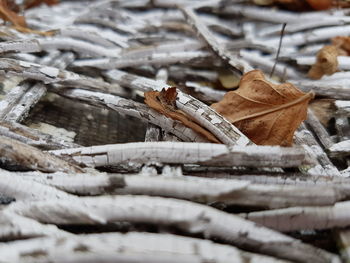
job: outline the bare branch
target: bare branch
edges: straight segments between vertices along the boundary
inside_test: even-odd
[[[235,146],[229,147],[220,144],[198,143],[161,142],[147,142],[143,143],[137,143],[115,144],[99,146],[85,147],[73,149],[67,149],[50,151],[57,156],[66,157],[70,157],[78,163],[96,167],[125,163],[134,162],[144,163],[148,161],[155,161],[163,163],[187,163],[218,166],[242,166],[265,167],[291,167],[310,164],[310,160],[308,160],[303,148],[294,147],[264,146]]]
[[[219,238],[228,243],[241,247],[254,249],[259,252],[277,257],[303,262],[340,262],[338,257],[327,252],[302,243],[297,240],[274,231],[254,224],[239,217],[225,213],[209,207],[185,201],[155,197],[139,196],[120,196],[112,197],[107,197],[80,198],[79,201],[72,202],[68,201],[54,201],[54,200],[38,202],[24,203],[17,202],[8,206],[6,210],[11,211],[42,222],[60,224],[102,224],[110,222],[126,221],[136,223],[149,223],[175,226],[189,233],[200,233],[204,234],[208,237]]]

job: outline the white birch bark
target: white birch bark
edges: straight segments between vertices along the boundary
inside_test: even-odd
[[[304,187],[310,188],[319,186],[323,186],[328,188],[328,189],[332,188],[336,189],[341,192],[341,195],[345,195],[344,199],[349,199],[350,189],[350,180],[345,177],[340,177],[317,175],[309,175],[301,174],[297,175],[293,174],[283,174],[269,175],[265,174],[251,175],[235,175],[225,174],[225,173],[221,175],[217,173],[215,174],[206,174],[202,175],[200,174],[195,176],[205,176],[211,178],[230,178],[238,180],[245,180],[250,182],[254,184],[273,185],[292,185],[303,188]]]
[[[76,165],[63,160],[52,155],[20,142],[6,137],[0,136],[0,149],[1,161],[2,165],[19,168],[33,170],[38,170],[46,172],[66,171],[67,172],[80,172],[83,170]]]
[[[321,143],[325,149],[327,149],[331,148],[334,143],[333,143],[327,130],[326,129],[315,115],[311,109],[308,109],[307,118],[306,122],[311,128],[316,135],[318,139]]]
[[[350,155],[350,140],[345,140],[338,143],[333,144],[329,149],[330,153],[330,155],[334,157],[339,156],[346,156]]]
[[[46,51],[55,50],[63,50],[76,52],[81,55],[87,55],[91,57],[117,57],[120,53],[121,49],[118,47],[109,48],[105,47],[95,44],[90,43],[86,41],[65,37],[56,36],[51,38],[39,39],[39,44],[42,50]]]
[[[271,73],[273,68],[274,68],[274,75],[275,75],[283,79],[298,79],[300,78],[300,74],[292,68],[286,65],[279,62],[277,64],[269,57],[261,55],[259,52],[253,51],[248,51],[243,49],[239,51],[239,53],[242,58],[249,62],[250,64],[263,71],[267,74]],[[276,64],[275,69],[274,67],[275,63]]]
[[[76,52],[83,55],[88,55],[94,57],[117,57],[120,52],[120,48],[116,47],[104,47],[97,43],[93,44],[86,41],[80,40],[75,39],[62,36],[58,36],[54,37],[42,39],[41,38],[29,40],[29,39],[14,41],[10,41],[2,42],[0,46],[0,53],[11,52],[17,52],[30,53],[46,51],[55,50],[67,50]],[[88,33],[85,37],[89,37]]]
[[[82,88],[91,89],[95,89],[99,90],[106,91],[117,94],[124,94],[124,92],[118,85],[114,84],[110,84],[106,82],[89,77],[80,75],[72,72],[58,69],[58,68],[46,66],[28,62],[2,58],[0,61],[0,74],[4,76],[15,76],[22,77],[26,79],[31,79],[41,81],[45,84],[58,84],[68,86],[77,86]]]
[[[33,129],[18,123],[12,122],[0,122],[0,135],[6,137],[13,139],[32,146],[46,150],[60,149],[65,148],[75,148],[80,146],[74,143],[68,142],[62,139],[56,138],[51,135],[43,133],[38,130]]]
[[[190,88],[193,88],[196,93],[196,98],[203,102],[217,102],[221,100],[224,96],[226,93],[226,92],[219,90],[214,89],[210,87],[199,84],[197,82],[187,81],[185,82],[186,86]]]
[[[71,26],[73,27],[68,27],[59,29],[57,33],[61,36],[66,37],[70,37],[74,39],[77,39],[84,40],[91,43],[107,48],[118,48],[117,44],[114,43],[105,38],[105,37],[96,30],[88,31],[90,30],[83,30],[78,27],[75,27]]]
[[[291,34],[285,35],[283,39],[283,44],[285,47],[290,46],[306,45],[312,43],[320,41],[327,41],[332,38],[337,36],[348,35],[350,31],[350,25],[343,25],[341,26],[335,26],[320,28],[313,29],[302,32],[298,32]],[[279,37],[273,37],[265,39],[267,45],[273,45],[277,46],[279,42]]]
[[[272,262],[286,262],[274,258],[245,252],[231,246],[217,244],[211,241],[165,234],[156,234],[131,232],[124,234],[117,233],[95,234],[70,236],[59,238],[50,237],[28,240],[11,242],[7,244],[0,245],[0,253],[4,262],[26,262],[37,259],[34,255],[42,251],[41,261],[57,262],[57,257],[62,261],[62,255],[66,255],[65,260],[73,260],[82,256],[100,256],[94,259],[98,262],[102,259],[107,259],[103,256],[107,253],[107,258],[114,263],[120,256],[124,256],[123,261],[128,259],[128,256],[134,260],[133,262],[158,262],[158,260],[163,260],[160,262],[173,262],[189,262],[201,262],[206,261],[216,263],[224,263],[229,262],[238,263],[242,263],[248,260],[251,262],[261,262],[265,263]],[[114,260],[110,256],[114,256]]]
[[[332,13],[324,12],[304,12],[300,13],[283,10],[253,6],[251,5],[245,5],[234,3],[223,8],[218,11],[222,14],[241,15],[247,18],[254,20],[258,20],[272,23],[279,24],[287,23],[292,25],[297,24],[303,24],[306,22],[321,20],[329,21],[339,20],[339,24],[342,22],[342,18],[346,17],[346,11],[339,10],[338,17],[332,15]]]
[[[162,176],[143,175],[116,175],[98,174],[94,175],[86,174],[78,174],[70,175],[62,173],[56,173],[48,175],[36,172],[29,172],[21,175],[17,173],[13,176],[20,176],[25,180],[32,180],[43,184],[52,186],[66,192],[78,195],[132,194],[133,195],[144,195],[168,197],[189,200],[202,203],[221,202],[231,205],[244,205],[261,207],[276,208],[295,206],[313,206],[330,205],[342,200],[347,196],[344,189],[338,189],[335,184],[313,185],[272,185],[255,184],[246,180],[228,179],[213,179],[188,176],[175,176],[170,173],[166,173]]]
[[[43,184],[34,180],[27,180],[24,178],[15,174],[2,169],[0,169],[0,193],[3,195],[14,198],[17,201],[27,201],[40,200],[59,199],[63,199],[74,198],[74,196],[65,192],[52,187],[47,184]]]
[[[147,126],[145,136],[145,142],[148,142],[161,141],[162,133],[161,135],[162,131],[161,128],[160,128],[157,126],[149,123]]]
[[[5,99],[0,102],[0,118],[3,118],[5,120],[18,122],[24,119],[28,115],[31,108],[46,94],[47,90],[46,86],[41,83],[37,83],[33,85],[30,83],[25,83],[20,86],[13,88],[7,95]],[[68,53],[62,54],[59,52],[53,52],[45,58],[41,59],[41,64],[56,67],[63,69],[74,60],[75,57],[73,53]]]
[[[159,126],[167,132],[173,133],[175,135],[179,138],[184,141],[197,142],[207,142],[208,140],[197,133],[191,129],[185,126],[179,122],[171,119],[159,113],[145,105],[131,100],[122,98],[114,95],[98,92],[79,89],[66,89],[58,92],[59,94],[72,99],[78,100],[97,106],[102,107],[106,107],[113,110],[123,114],[135,117],[142,120],[153,124]]]
[[[337,131],[337,136],[339,141],[343,141],[348,140],[350,139],[350,123],[347,117],[339,116],[337,116],[335,120],[335,127]]]
[[[12,212],[46,223],[63,224],[104,224],[108,222],[128,221],[134,223],[148,223],[174,226],[189,233],[204,233],[206,237],[219,238],[228,243],[236,245],[240,247],[253,247],[257,252],[282,258],[303,262],[340,262],[338,257],[330,253],[314,247],[304,244],[297,240],[274,231],[254,224],[239,217],[225,213],[209,207],[185,201],[155,197],[139,196],[120,196],[112,197],[107,197],[79,198],[79,201],[72,202],[63,200],[59,201],[53,201],[55,200],[26,203],[17,202],[8,206],[5,210]]]
[[[185,16],[188,22],[194,29],[197,33],[208,45],[211,49],[215,53],[229,65],[237,72],[237,71],[243,74],[254,69],[244,60],[238,56],[231,53],[218,43],[214,36],[205,24],[201,22],[200,18],[196,14],[192,8],[188,7],[181,7],[180,9]]]
[[[350,89],[348,84],[345,80],[341,79],[337,80],[333,80],[327,81],[327,79],[318,80],[318,81],[304,79],[300,80],[289,80],[289,83],[290,82],[305,92],[309,92],[311,91],[315,92],[315,94],[320,96],[324,96],[337,99],[350,99],[349,90]]]
[[[48,224],[41,224],[35,220],[12,213],[4,211],[0,211],[0,241],[8,241],[12,240],[33,238],[46,236],[53,237],[62,237],[71,235],[70,233],[60,230],[57,226]],[[6,242],[1,242],[0,246],[6,246]],[[2,257],[5,254],[1,253]],[[3,260],[3,258],[0,259]]]
[[[340,115],[350,116],[350,102],[345,100],[337,100],[335,101],[335,105],[337,108],[337,114]]]
[[[326,229],[346,227],[350,225],[350,215],[349,211],[350,207],[350,201],[346,201],[342,202],[338,202],[332,206],[310,207],[295,207],[280,209],[258,212],[253,212],[246,214],[242,214],[243,217],[273,229],[280,231],[292,231],[306,229]]]
[[[299,128],[295,134],[295,142],[299,145],[304,146],[305,151],[309,153],[314,159],[316,159],[318,164],[312,167],[306,167],[306,172],[311,175],[335,176],[339,176],[341,175],[336,167],[332,163],[327,155],[317,141],[311,132],[306,128],[303,123]]]
[[[78,67],[91,67],[108,70],[120,68],[134,67],[144,65],[165,66],[169,64],[175,64],[179,63],[184,64],[196,64],[203,63],[203,61],[212,62],[212,57],[210,52],[204,51],[182,51],[178,52],[164,52],[152,53],[148,56],[135,58],[129,57],[109,58],[83,59],[73,62],[73,66]]]
[[[302,165],[313,164],[307,157],[303,148],[294,147],[264,146],[234,146],[228,147],[221,144],[199,143],[165,142],[144,142],[139,143],[113,144],[109,145],[85,147],[72,149],[66,149],[50,151],[54,155],[62,157],[70,157],[78,163],[94,167],[97,167],[109,165],[126,164],[130,162],[143,163],[154,161],[164,163],[176,163],[180,164],[187,163],[216,166],[242,166],[265,167],[293,167]]]

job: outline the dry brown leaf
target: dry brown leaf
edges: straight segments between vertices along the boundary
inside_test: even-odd
[[[45,4],[49,6],[58,4],[60,2],[57,0],[26,0],[24,3],[24,8],[27,9],[32,8],[38,6],[42,4]]]
[[[12,1],[0,0],[0,19],[1,17],[4,21],[8,21],[11,22],[14,26],[23,27],[27,27],[27,25],[24,17],[20,15],[18,15],[15,11],[19,12],[15,9],[14,8],[14,2]]]
[[[335,99],[315,99],[310,103],[310,107],[315,115],[325,127],[327,127],[331,118],[333,118],[335,114],[336,110],[336,108],[334,104]]]
[[[166,90],[162,88],[162,92],[154,91],[145,92],[145,102],[148,106],[162,114],[168,117],[181,122],[186,126],[194,130],[210,141],[216,143],[221,143],[213,134],[201,126],[194,122],[192,118],[185,113],[180,110],[178,110],[176,106],[176,102],[177,92],[175,86]]]
[[[302,121],[306,119],[308,102],[314,97],[314,93],[304,93],[288,82],[279,85],[268,82],[261,71],[257,70],[253,70],[245,74],[241,79],[239,88],[237,90],[228,92],[221,101],[210,106],[226,118],[255,143],[261,145],[275,145],[288,146],[292,145],[293,135],[295,131]]]
[[[13,0],[0,0],[0,18],[4,20],[12,23],[14,28],[19,31],[25,33],[30,33],[42,35],[46,36],[50,36],[54,34],[54,32],[50,31],[45,32],[36,30],[33,30],[27,27],[27,24],[25,19],[24,16],[18,15],[17,12],[19,12],[19,8]],[[49,1],[47,2],[51,2],[53,1]]]
[[[325,10],[330,9],[333,5],[333,0],[306,0],[306,2],[310,5],[312,9],[317,10]]]
[[[346,56],[350,55],[350,37],[342,36],[338,36],[331,39],[332,43],[332,45],[337,47],[338,49],[338,55],[342,55]]]
[[[326,75],[330,75],[334,73],[338,70],[338,62],[337,58],[338,54],[338,48],[335,46],[331,45],[329,46],[325,46],[317,53],[316,62],[311,68],[308,73],[308,76],[313,79],[318,79],[322,78],[322,76]]]
[[[283,8],[296,11],[321,10],[325,10],[329,9],[333,7],[344,6],[339,3],[346,1],[330,0],[254,0],[254,3],[258,5],[269,5],[273,4],[281,6]]]

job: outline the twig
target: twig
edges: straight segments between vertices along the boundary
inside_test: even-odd
[[[20,168],[44,171],[45,172],[65,171],[68,172],[80,172],[83,170],[81,168],[73,164],[71,164],[47,153],[45,153],[33,147],[6,137],[0,136],[0,144],[1,164],[4,165]]]
[[[44,82],[46,84],[74,85],[82,88],[99,90],[108,91],[112,93],[120,94],[124,94],[123,90],[117,85],[112,85],[103,81],[99,80],[93,78],[80,75],[72,72],[58,69],[58,68],[46,66],[38,64],[10,59],[6,59],[2,58],[4,59],[0,59],[0,75],[7,76],[17,76],[22,77],[26,79],[32,79]]]
[[[287,24],[285,22],[282,26],[282,27],[280,35],[280,41],[278,47],[277,53],[276,54],[275,63],[271,71],[269,76],[270,78],[272,77],[275,70],[276,65],[277,65],[280,52],[282,44],[282,42],[284,34],[285,29]]]
[[[137,162],[144,163],[148,161],[155,161],[163,163],[187,163],[220,166],[243,166],[266,167],[294,167],[311,163],[307,158],[303,148],[286,148],[275,146],[233,146],[229,147],[220,144],[200,143],[151,142],[145,143],[138,143],[116,144],[68,149],[49,151],[58,156],[69,156],[77,162],[83,164],[97,167],[109,165],[114,165],[122,163]]]
[[[39,131],[17,123],[11,122],[0,122],[0,135],[3,136],[14,139],[23,143],[40,148],[45,150],[49,150],[67,148],[79,147],[79,145],[74,143],[68,142],[64,140],[54,137],[48,134],[45,134]]]
[[[219,44],[216,40],[214,36],[207,27],[206,25],[201,22],[199,18],[195,13],[192,8],[188,7],[180,7],[180,9],[184,14],[188,21],[198,34],[208,45],[213,51],[215,53],[222,59],[231,66],[233,70],[242,74],[252,70],[253,69],[248,63],[237,56],[229,52]]]

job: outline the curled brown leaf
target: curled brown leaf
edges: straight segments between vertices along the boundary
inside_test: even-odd
[[[330,75],[334,73],[338,70],[338,58],[337,60],[338,53],[338,49],[336,46],[330,45],[329,46],[325,46],[317,53],[316,62],[311,68],[308,73],[308,76],[313,79],[318,79],[322,78],[322,76],[326,75]]]
[[[275,145],[288,146],[292,145],[294,133],[302,121],[306,119],[308,102],[314,97],[314,93],[304,93],[288,82],[279,85],[268,82],[261,71],[257,70],[253,70],[245,74],[241,79],[239,88],[237,90],[228,92],[221,101],[210,106],[226,118],[255,143],[261,145]]]
[[[177,92],[175,87],[166,89],[162,89],[159,93],[158,91],[153,91],[145,92],[145,102],[148,106],[162,114],[168,117],[181,122],[186,126],[192,129],[200,134],[211,142],[217,143],[221,143],[213,134],[198,124],[189,116],[185,113],[180,110],[178,110],[176,106],[176,102]]]
[[[338,36],[331,39],[332,43],[332,45],[337,47],[338,49],[338,55],[342,55],[346,56],[350,55],[350,37],[346,36]]]
[[[54,32],[50,31],[46,32],[35,30],[28,28],[26,21],[24,16],[17,14],[20,10],[19,6],[13,1],[9,0],[0,0],[0,18],[13,24],[13,27],[17,30],[24,33],[30,33],[42,35],[49,36],[53,35]],[[55,1],[48,1],[43,0],[45,1],[32,1],[37,3],[39,2],[41,3],[44,2],[57,2]]]

